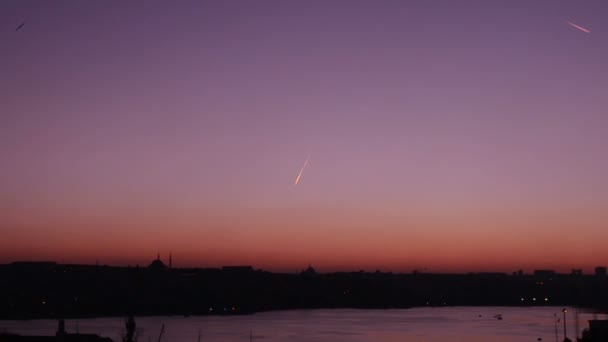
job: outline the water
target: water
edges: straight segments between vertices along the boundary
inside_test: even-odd
[[[140,342],[157,341],[161,326],[165,324],[164,342],[196,342],[201,330],[201,341],[223,342],[249,341],[251,331],[254,341],[265,342],[287,341],[294,342],[332,342],[451,341],[479,342],[483,341],[518,342],[543,340],[552,342],[556,340],[554,314],[563,319],[561,308],[551,307],[523,308],[507,307],[444,307],[440,308],[420,308],[397,310],[364,310],[344,309],[302,310],[267,312],[244,316],[164,317],[136,317]],[[77,326],[80,333],[96,333],[119,342],[120,333],[125,330],[123,318],[99,318],[97,319],[66,320],[67,332],[75,332]],[[33,320],[29,321],[0,321],[0,330],[30,335],[54,335],[58,322],[50,320]],[[573,309],[567,312],[568,334],[572,340],[575,332]],[[580,314],[580,331],[587,326],[588,315]],[[559,341],[563,341],[563,320],[558,325]],[[503,321],[493,317],[498,314],[502,314]]]

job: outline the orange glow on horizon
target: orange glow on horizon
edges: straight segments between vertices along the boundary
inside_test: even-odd
[[[202,267],[245,264],[272,271],[294,271],[305,267],[309,262],[322,271],[380,270],[407,273],[415,269],[441,272],[514,271],[520,269],[551,268],[566,272],[573,268],[591,269],[602,264],[608,257],[600,242],[606,239],[600,223],[602,215],[597,212],[586,221],[567,213],[541,213],[517,219],[508,213],[465,214],[436,216],[431,213],[392,213],[379,211],[317,210],[318,215],[309,216],[309,207],[284,211],[243,210],[238,217],[225,213],[203,213],[174,216],[159,212],[137,220],[130,216],[111,219],[97,219],[95,224],[88,223],[88,214],[80,218],[52,217],[44,216],[16,223],[19,228],[8,233],[0,244],[0,260],[5,262],[21,260],[51,260],[60,262],[93,264],[97,261],[114,265],[147,265],[160,249],[164,254],[173,253],[175,266]],[[587,234],[571,228],[577,224],[586,224]]]

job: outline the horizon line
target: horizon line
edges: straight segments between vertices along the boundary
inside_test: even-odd
[[[583,268],[571,268],[571,272],[560,272],[559,270],[548,268],[533,268],[532,271],[522,269],[518,269],[514,271],[445,271],[433,271],[429,269],[413,269],[410,271],[372,270],[359,269],[357,270],[337,270],[326,272],[318,272],[312,265],[293,272],[270,270],[262,268],[257,268],[250,264],[228,264],[230,265],[210,266],[185,266],[179,267],[175,266],[167,267],[167,269],[213,269],[234,268],[250,268],[254,271],[262,271],[272,273],[301,273],[312,267],[314,271],[318,274],[347,273],[380,273],[403,274],[460,274],[464,275],[469,274],[493,274],[516,275],[534,275],[538,272],[551,273],[557,275],[595,275],[597,271],[602,269],[606,272],[607,267],[600,265],[593,267],[593,272],[583,272]],[[97,263],[93,264],[83,263],[65,263],[49,260],[18,260],[5,263],[0,263],[0,267],[23,264],[50,264],[56,266],[79,266],[102,267],[127,268],[147,268],[151,265],[129,264],[117,265]]]

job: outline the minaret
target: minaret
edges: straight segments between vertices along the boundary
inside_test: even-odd
[[[161,253],[157,252],[157,260],[160,260],[160,254]]]
[[[172,266],[172,254],[170,251],[169,262],[169,267],[171,270]]]

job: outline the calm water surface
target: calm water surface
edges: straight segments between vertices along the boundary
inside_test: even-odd
[[[397,310],[354,310],[348,309],[326,310],[303,310],[268,312],[245,316],[165,317],[135,317],[140,335],[139,342],[157,341],[161,326],[165,324],[164,342],[196,342],[200,329],[201,341],[226,342],[249,341],[250,331],[254,340],[261,342],[289,341],[298,342],[324,342],[403,341],[509,341],[536,341],[540,337],[544,341],[555,341],[554,313],[562,317],[561,308],[551,307],[529,308],[479,307],[447,307],[441,308],[420,308]],[[81,333],[95,333],[120,341],[119,337],[124,328],[124,323],[122,318],[100,318],[98,319],[66,320],[66,330],[76,332],[76,325]],[[0,321],[0,330],[35,335],[50,335],[55,333],[57,322],[49,320],[34,320],[30,321]],[[568,336],[574,338],[575,324],[570,309],[567,315]],[[590,316],[581,314],[579,318],[581,330],[585,327]],[[563,321],[558,325],[559,341],[563,340]],[[493,317],[501,313],[504,320],[498,320]]]

